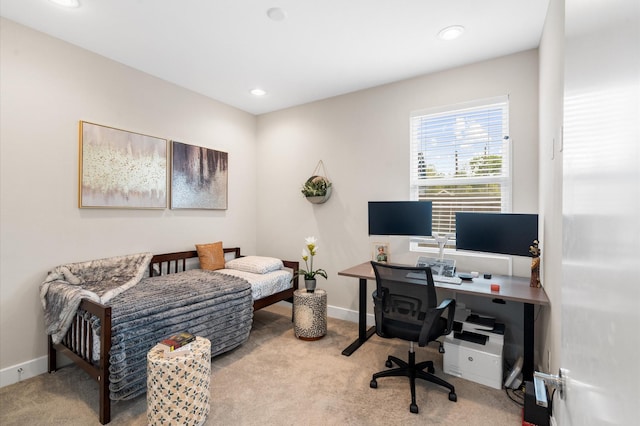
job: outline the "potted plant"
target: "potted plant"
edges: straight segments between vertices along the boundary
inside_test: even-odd
[[[326,177],[315,175],[309,178],[304,184],[301,190],[302,194],[312,203],[319,204],[326,202],[330,197],[332,188],[332,184]]]
[[[312,236],[305,239],[306,246],[302,251],[302,259],[304,260],[306,269],[299,269],[297,273],[300,275],[304,275],[305,285],[307,292],[314,293],[316,286],[316,274],[327,279],[327,272],[323,269],[313,269],[313,259],[317,252],[316,238]]]

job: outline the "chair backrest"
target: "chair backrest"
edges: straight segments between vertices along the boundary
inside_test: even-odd
[[[376,323],[380,320],[395,320],[410,324],[422,325],[429,310],[437,306],[437,298],[432,273],[430,267],[418,267],[394,265],[371,262],[376,276],[376,296],[381,305],[379,315],[376,311]]]

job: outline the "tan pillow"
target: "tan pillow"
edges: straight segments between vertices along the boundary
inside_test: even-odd
[[[225,265],[225,261],[222,242],[215,242],[217,243],[203,244],[196,244],[196,251],[197,249],[201,269],[210,270],[214,270],[223,269]]]

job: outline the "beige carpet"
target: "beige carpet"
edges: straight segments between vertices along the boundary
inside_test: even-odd
[[[274,306],[256,313],[250,339],[235,351],[212,359],[211,409],[207,425],[444,425],[521,425],[521,408],[502,390],[497,390],[441,373],[442,356],[433,342],[428,348],[417,348],[416,361],[431,359],[435,360],[436,372],[455,386],[458,399],[456,403],[448,401],[448,391],[431,383],[417,381],[417,402],[420,412],[416,414],[409,413],[410,395],[408,378],[380,378],[377,390],[369,387],[371,374],[385,368],[383,363],[389,353],[405,359],[409,344],[395,339],[383,339],[375,336],[348,358],[340,353],[357,336],[357,324],[329,318],[327,336],[320,340],[311,342],[296,339],[293,334],[289,307]],[[68,366],[53,374],[45,374],[0,389],[0,425],[98,425],[97,415],[98,399],[97,384],[76,366]],[[112,403],[112,425],[146,425],[146,395],[131,401]]]

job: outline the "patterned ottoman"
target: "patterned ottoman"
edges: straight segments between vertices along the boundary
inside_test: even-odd
[[[182,355],[169,358],[163,357],[163,349],[157,345],[147,353],[147,416],[149,425],[167,425],[171,424],[190,425],[203,425],[210,410],[209,399],[210,395],[211,355],[211,345],[209,340],[201,337],[196,337],[195,341],[191,343],[191,350]]]
[[[305,290],[295,290],[294,295],[293,307],[294,313],[294,332],[296,337],[302,340],[317,340],[325,336],[327,332],[327,294],[325,290],[317,289],[311,294]]]

